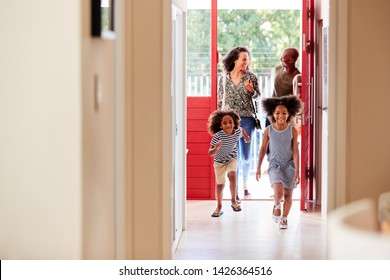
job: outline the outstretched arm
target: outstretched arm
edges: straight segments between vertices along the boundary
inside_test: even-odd
[[[259,151],[258,162],[256,174],[256,179],[258,182],[261,176],[261,168],[262,162],[265,156],[268,145],[269,139],[269,127],[266,127],[263,138],[261,147]]]
[[[298,135],[297,129],[293,127],[292,129],[293,135],[292,143],[293,153],[293,157],[295,168],[295,173],[294,180],[296,184],[299,184],[300,180],[300,172],[299,157],[298,140],[297,141]]]

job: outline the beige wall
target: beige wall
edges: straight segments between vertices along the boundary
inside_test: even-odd
[[[390,100],[388,88],[390,58],[389,54],[390,44],[390,19],[389,15],[390,7],[390,2],[385,0],[363,1],[350,0],[348,10],[349,15],[348,26],[348,92],[347,118],[348,126],[347,130],[348,146],[348,180],[346,194],[347,200],[351,201],[366,197],[371,197],[376,199],[381,192],[390,190],[390,151],[389,147],[390,139],[389,119],[388,115]]]
[[[0,23],[0,148],[0,259],[78,259],[82,257],[82,173],[81,155],[82,145],[81,108],[82,104],[81,95],[80,4],[78,0],[64,1],[39,0],[35,1],[26,1],[20,0],[8,1],[0,0]]]
[[[133,0],[130,5],[127,1],[125,7],[130,20],[126,26],[131,27],[125,31],[124,50],[124,56],[130,64],[126,65],[124,78],[125,90],[125,95],[131,106],[126,107],[126,174],[126,220],[131,221],[132,229],[127,227],[126,244],[126,258],[135,259],[171,259],[172,232],[172,223],[171,200],[173,183],[172,172],[172,130],[171,125],[172,119],[170,82],[171,82],[171,1],[157,0],[150,1],[138,0]]]
[[[90,36],[91,25],[90,16],[90,1],[81,1],[81,15],[82,23],[81,28],[82,32],[81,36],[82,58],[82,105],[82,150],[83,218],[83,259],[115,259],[115,172],[115,146],[114,137],[115,133],[114,112],[114,41]]]
[[[0,128],[0,166],[2,171],[0,178],[0,259],[115,259],[115,233],[114,124],[114,99],[113,42],[90,37],[90,1],[51,1],[47,0],[29,1],[16,0],[1,4],[0,17],[1,55],[0,74]],[[103,97],[98,109],[95,104],[95,78],[98,76]]]
[[[0,259],[170,259],[172,241],[171,228],[172,164],[171,91],[171,2],[162,0],[146,1],[116,1],[118,21],[116,41],[108,41],[90,37],[90,1],[51,1],[47,0],[27,1],[18,0],[5,2],[1,0],[0,23],[1,48],[0,57],[0,155]],[[102,102],[96,107],[96,83],[102,95]]]
[[[330,0],[330,12],[329,97],[329,197],[329,210],[361,198],[370,197],[377,200],[380,193],[390,190],[390,182],[389,163],[390,151],[387,147],[390,140],[390,133],[387,122],[388,103],[390,99],[386,86],[388,67],[390,59],[387,55],[390,42],[390,34],[388,30],[390,19],[387,13],[390,9],[390,2],[383,0],[374,0],[370,1],[358,0],[341,1]]]

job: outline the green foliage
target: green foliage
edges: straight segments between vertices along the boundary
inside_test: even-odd
[[[101,7],[101,29],[104,30],[110,30],[110,19],[109,15],[110,9],[109,7]]]
[[[210,10],[189,10],[187,20],[187,63],[188,73],[195,75],[200,75],[206,73],[210,74],[210,57],[211,49],[210,51],[211,41],[211,29]]]
[[[219,68],[222,69],[221,62],[224,55],[232,48],[238,45],[242,45],[248,47],[252,53],[252,69],[255,73],[264,74],[270,73],[275,66],[280,63],[279,58],[284,48],[293,47],[300,49],[300,10],[218,10],[218,49],[220,56],[219,60],[220,62]],[[189,10],[187,21],[187,51],[188,57],[187,61],[188,73],[196,75],[210,72],[210,44],[211,40],[210,23],[210,10]]]

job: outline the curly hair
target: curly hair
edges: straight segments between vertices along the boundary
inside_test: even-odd
[[[231,110],[216,110],[212,113],[210,115],[208,121],[208,130],[211,135],[212,135],[216,133],[221,130],[221,126],[222,120],[224,116],[229,115],[232,117],[235,127],[234,126],[235,129],[239,127],[240,123],[240,118],[238,114],[233,110],[229,109]]]
[[[262,100],[262,107],[263,109],[266,113],[266,115],[272,117],[272,121],[274,122],[276,121],[273,116],[273,114],[275,110],[278,105],[282,105],[286,107],[289,114],[289,116],[287,120],[287,122],[298,113],[299,113],[302,107],[302,103],[301,102],[297,97],[293,95],[288,95],[290,96],[275,97],[267,98]]]
[[[234,62],[239,58],[239,54],[242,52],[246,52],[248,54],[249,58],[249,62],[248,69],[251,61],[251,53],[248,48],[247,48],[243,46],[237,46],[229,51],[226,56],[222,60],[224,68],[226,72],[230,72],[233,70],[234,66]]]

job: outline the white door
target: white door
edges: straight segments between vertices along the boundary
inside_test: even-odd
[[[321,60],[322,70],[321,68],[322,76],[322,95],[321,104],[318,108],[322,111],[322,122],[321,126],[322,130],[321,144],[322,150],[322,156],[321,169],[322,173],[321,182],[321,211],[324,222],[326,219],[327,210],[328,176],[328,168],[327,170],[328,162],[328,76],[328,49],[329,44],[328,39],[328,27],[322,27],[321,54]]]
[[[184,13],[177,6],[172,6],[172,113],[173,141],[172,145],[173,171],[174,184],[172,194],[172,211],[173,219],[172,238],[173,244],[172,249],[174,252],[185,224],[185,203],[186,175],[185,171],[186,163],[186,144],[185,133],[186,129],[185,116],[186,109],[185,100],[186,91],[185,90],[185,79],[186,75],[185,66],[185,26]]]

